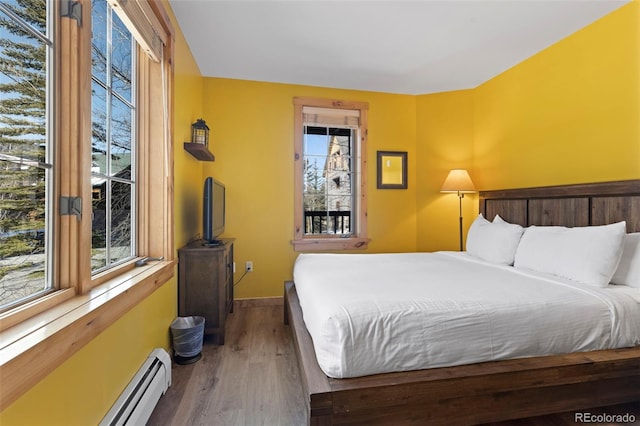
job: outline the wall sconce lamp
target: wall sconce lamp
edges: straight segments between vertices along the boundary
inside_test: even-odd
[[[440,192],[447,193],[457,193],[459,200],[459,229],[460,251],[463,251],[463,226],[462,203],[462,199],[465,193],[472,193],[476,192],[475,187],[467,171],[463,169],[452,169],[449,173],[442,186]]]
[[[200,118],[194,123],[191,126],[192,137],[191,142],[201,144],[208,148],[209,140],[209,128],[204,120]]]

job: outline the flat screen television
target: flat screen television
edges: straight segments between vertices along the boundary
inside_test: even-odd
[[[210,177],[206,177],[204,185],[203,214],[203,243],[206,245],[218,245],[222,243],[218,238],[225,230],[226,211],[225,204],[226,193],[226,189],[224,184]]]

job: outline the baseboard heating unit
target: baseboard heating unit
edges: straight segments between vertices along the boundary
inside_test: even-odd
[[[147,422],[160,397],[164,394],[171,384],[171,360],[169,354],[164,350],[159,348],[153,350],[116,402],[101,422],[99,426],[128,425],[142,425]]]

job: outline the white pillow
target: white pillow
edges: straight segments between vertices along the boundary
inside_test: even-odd
[[[471,255],[492,263],[508,265],[513,265],[516,250],[524,229],[519,225],[507,223],[497,215],[492,223],[488,221],[480,214],[472,224],[468,232],[466,245],[467,253]]]
[[[558,226],[531,226],[525,230],[516,252],[514,267],[521,268],[552,274],[581,283],[602,287],[607,286],[616,270],[622,254],[623,240],[626,233],[626,222],[621,222],[610,225],[581,227],[570,228]]]
[[[619,265],[611,280],[612,283],[622,285],[627,285],[633,287],[640,288],[640,233],[631,233],[624,236],[623,253]]]
[[[492,222],[494,224],[501,224],[505,225],[516,226],[520,227],[520,229],[524,230],[521,226],[516,224],[512,224],[504,220],[500,215],[499,216],[497,213]]]

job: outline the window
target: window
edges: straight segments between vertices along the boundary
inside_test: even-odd
[[[309,126],[305,125],[303,132],[303,196],[304,236],[323,235],[331,235],[350,236],[356,223],[352,215],[356,213],[357,198],[355,198],[355,173],[353,150],[353,143],[357,136],[357,128],[344,128]]]
[[[91,183],[93,196],[91,262],[93,272],[99,272],[132,258],[136,253],[135,226],[136,222],[135,197],[135,162],[136,146],[135,142],[136,114],[135,94],[136,84],[134,71],[136,62],[135,41],[132,34],[104,0],[93,0],[92,5],[92,144]]]
[[[0,0],[0,339],[3,344],[0,353],[7,371],[30,371],[26,374],[6,374],[0,388],[0,410],[8,405],[173,276],[174,266],[172,186],[173,178],[170,134],[172,91],[172,51],[171,24],[160,2],[148,0]],[[135,260],[141,256],[164,257],[164,261],[135,269]],[[103,211],[105,220],[94,226],[95,211]]]
[[[84,294],[97,285],[132,269],[135,258],[147,255],[172,259],[172,205],[167,196],[171,186],[169,123],[171,67],[164,55],[170,51],[169,23],[157,17],[165,15],[159,3],[142,0],[84,0],[77,2],[38,0],[0,1],[0,283],[0,309],[3,330],[16,322],[5,320],[18,308],[23,319],[25,309],[36,313],[77,294]]]
[[[28,3],[6,2],[0,4],[0,147],[0,306],[11,306],[52,290],[51,269],[51,227],[50,201],[53,168],[51,147],[52,135],[50,122],[51,114],[52,89],[51,82],[54,76],[52,62],[54,45],[51,24],[52,9],[46,0]]]
[[[367,103],[304,98],[294,98],[295,156],[295,194],[294,247],[298,251],[365,248],[368,242],[366,231],[366,169]]]

